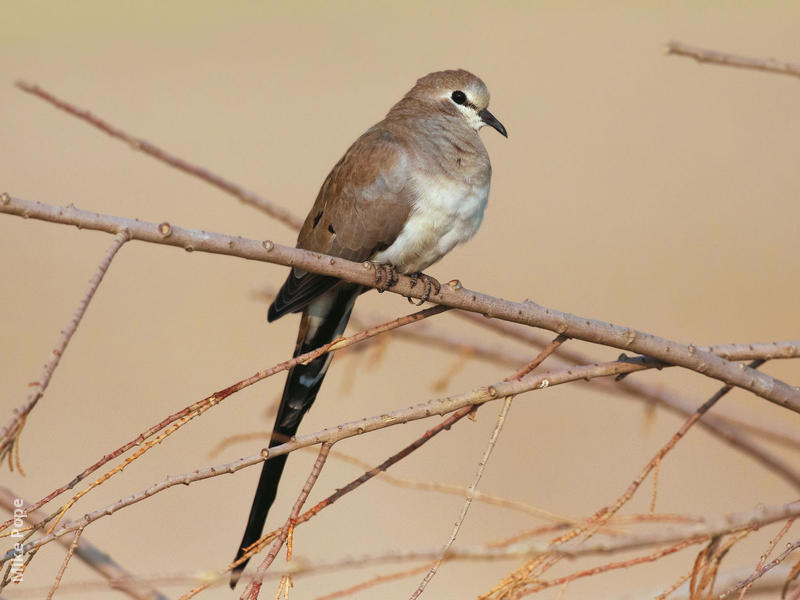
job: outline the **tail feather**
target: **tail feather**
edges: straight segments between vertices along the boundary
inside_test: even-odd
[[[343,333],[349,319],[355,301],[361,290],[358,286],[342,285],[329,290],[308,304],[303,312],[294,357],[328,343]],[[269,443],[270,448],[281,444],[295,435],[302,418],[314,402],[330,363],[332,355],[326,354],[307,363],[294,366],[288,373],[282,397]],[[279,482],[288,455],[281,455],[264,462],[243,538],[236,555],[237,561],[244,553],[246,548],[258,540],[261,535],[269,510],[275,499]],[[247,560],[232,570],[230,585],[234,588],[246,565]]]

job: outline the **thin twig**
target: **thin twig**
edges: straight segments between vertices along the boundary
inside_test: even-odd
[[[788,428],[782,422],[774,423],[755,422],[751,416],[747,421],[744,417],[725,414],[717,414],[713,415],[715,423],[745,432],[795,451],[800,451],[800,437],[796,428]]]
[[[449,429],[454,423],[472,412],[472,407],[468,406],[454,413],[416,440],[398,452],[376,467],[370,469],[362,475],[341,488],[296,518],[295,525],[306,522],[325,508],[330,506],[340,498],[389,468],[393,464],[400,461],[442,431]],[[250,548],[237,560],[227,566],[220,574],[221,576],[229,572],[236,566],[249,559],[261,550],[268,543],[273,540],[280,534],[280,530],[267,533],[252,544]],[[188,600],[212,585],[214,581],[209,581],[196,586],[180,597],[180,600]]]
[[[527,360],[528,355],[523,352],[510,349],[507,345],[495,344],[487,344],[484,340],[472,339],[436,328],[426,327],[425,323],[401,330],[392,335],[397,337],[423,343],[429,347],[435,347],[451,353],[461,354],[468,351],[472,357],[485,360],[506,367],[511,366],[515,367]],[[385,321],[381,314],[365,310],[357,306],[351,318],[351,322],[355,327],[364,328],[369,325]]]
[[[776,545],[785,535],[794,523],[795,519],[789,519],[778,532],[770,541],[765,551],[761,556],[752,575],[758,574],[766,561],[772,553]],[[742,588],[737,600],[742,600],[747,592],[755,581],[755,579],[752,581],[743,581],[738,583],[736,587]],[[721,600],[737,589],[732,588],[720,595]]]
[[[644,556],[636,557],[628,560],[608,563],[595,567],[572,573],[572,574],[548,581],[538,581],[518,591],[519,595],[524,595],[537,592],[549,588],[564,585],[581,578],[597,575],[597,574],[619,569],[626,569],[636,565],[653,562],[666,556],[677,552],[697,543],[697,541],[690,538],[676,543],[666,548],[660,549]]]
[[[160,592],[149,583],[135,576],[117,563],[106,553],[81,536],[74,554],[84,563],[105,579],[108,586],[136,600],[167,600],[167,597]],[[8,488],[0,487],[0,506],[12,513],[14,509],[14,500],[21,497]],[[46,516],[43,511],[23,508],[26,518],[30,522],[43,520]],[[58,542],[66,547],[72,544],[64,538],[59,538]]]
[[[421,595],[428,584],[436,574],[446,555],[454,543],[468,512],[472,502],[472,495],[481,479],[484,470],[499,437],[512,402],[514,397],[508,396],[505,401],[498,415],[497,422],[482,456],[473,480],[468,489],[467,496],[449,537],[443,548],[440,556],[427,573],[411,596],[411,600],[415,600]]]
[[[518,511],[530,515],[559,524],[577,524],[581,522],[569,516],[556,514],[525,502],[502,497],[476,490],[471,494],[474,501]],[[387,484],[410,489],[430,491],[464,497],[468,492],[467,486],[449,484],[437,481],[418,481],[394,476],[385,471],[379,473],[379,480]],[[371,469],[371,465],[365,461],[353,456],[339,452],[332,452],[330,456],[365,469]],[[264,433],[258,433],[259,439],[263,439]]]
[[[740,365],[715,355],[693,344],[686,345],[630,328],[566,313],[528,302],[517,303],[463,288],[458,280],[453,280],[430,298],[432,302],[466,310],[509,321],[546,329],[574,338],[642,354],[667,364],[680,366],[744,389],[790,410],[800,413],[800,390],[764,373],[750,369],[742,369]],[[357,263],[267,241],[261,242],[209,232],[190,231],[165,223],[161,225],[84,211],[71,207],[62,208],[22,200],[0,193],[0,212],[60,223],[78,225],[88,229],[116,232],[120,226],[128,228],[133,239],[170,245],[203,252],[209,252],[292,266],[316,273],[335,276],[348,281],[371,287],[375,285],[374,266],[370,263]],[[389,291],[418,299],[425,293],[406,276],[399,276],[398,283]],[[799,349],[793,345],[789,352],[795,355]]]
[[[771,450],[757,443],[739,431],[744,428],[741,420],[729,418],[719,414],[707,414],[696,424],[732,447],[745,454],[783,479],[795,488],[800,489],[800,472],[793,463],[785,460]],[[595,379],[589,384],[597,385],[611,392],[618,391],[645,401],[651,401],[685,418],[691,416],[696,409],[692,402],[672,392],[652,386],[632,378],[626,378],[621,380]],[[766,430],[751,428],[753,432],[766,439],[773,439]]]
[[[388,331],[448,311],[448,307],[434,306],[378,325],[345,338],[339,338],[321,347],[280,363],[253,375],[188,406],[164,419],[119,448],[107,454],[98,461],[85,469],[69,482],[25,509],[31,511],[39,508],[60,494],[76,485],[90,474],[111,460],[120,456],[135,446],[141,446],[134,455],[97,480],[87,489],[75,496],[59,511],[61,515],[82,496],[114,474],[119,472],[133,460],[162,441],[167,436],[192,419],[200,415],[229,396],[259,381],[326,353],[342,349]],[[173,423],[177,423],[155,439],[145,443],[151,437]],[[10,519],[0,525],[0,532],[9,527],[14,519]]]
[[[742,512],[725,514],[705,519],[683,526],[624,536],[614,536],[611,540],[595,538],[588,541],[576,540],[557,548],[546,542],[514,545],[508,548],[491,548],[484,546],[464,546],[451,548],[446,555],[446,560],[504,560],[524,558],[554,553],[569,558],[612,554],[639,550],[661,545],[672,545],[691,539],[698,545],[709,539],[767,525],[800,515],[800,500],[781,505],[761,506]],[[342,557],[330,562],[300,562],[286,567],[286,572],[296,575],[332,570],[340,571],[344,568],[357,567],[394,562],[435,560],[441,555],[441,546],[422,550],[404,551],[394,551],[373,555],[361,555]]]
[[[598,523],[605,523],[625,505],[635,493],[648,474],[661,464],[665,455],[669,453],[695,423],[723,397],[731,391],[732,387],[726,384],[716,392],[702,405],[691,416],[645,466],[623,494],[612,506],[603,508],[598,513]],[[749,364],[749,368],[757,370],[765,361],[758,358]]]
[[[696,522],[684,527],[665,529],[641,535],[615,536],[611,541],[597,538],[581,544],[568,544],[554,551],[570,558],[628,552],[656,546],[675,544],[692,538],[698,545],[711,538],[766,525],[800,515],[800,501],[782,505],[760,506],[744,512],[721,515],[707,519],[696,518]],[[341,557],[329,562],[298,561],[285,567],[285,572],[296,576],[327,572],[339,572],[347,568],[357,568],[381,564],[417,561],[432,561],[440,556],[441,547],[419,550]],[[479,561],[495,561],[526,558],[553,552],[551,545],[543,542],[500,549],[483,546],[463,546],[451,549],[446,556],[446,560]]]
[[[538,375],[530,375],[519,381],[498,383],[469,392],[433,400],[403,409],[393,411],[324,429],[315,433],[298,436],[285,443],[258,454],[242,458],[227,464],[199,469],[192,472],[169,477],[141,491],[102,508],[86,514],[80,519],[64,523],[52,533],[25,544],[22,551],[28,552],[59,537],[91,522],[105,517],[176,485],[184,485],[240,470],[262,462],[268,458],[294,451],[299,448],[326,442],[334,442],[347,438],[429,417],[458,411],[474,405],[529,391],[551,387],[580,379],[602,376],[611,376],[638,369],[636,364],[614,362],[570,368]],[[0,564],[13,557],[13,552],[7,552],[0,560]]]
[[[597,511],[589,521],[591,526],[578,527],[550,542],[554,548],[584,534],[583,540],[590,538],[616,514],[634,495],[649,474],[675,446],[698,420],[725,395],[731,390],[731,386],[726,385],[719,389],[702,405],[693,414],[643,468],[631,483],[623,494],[619,496],[613,505],[603,507]],[[538,578],[561,560],[562,556],[557,554],[544,560],[539,558],[529,561],[505,578],[481,598],[498,597],[513,590],[520,590],[535,570]],[[749,368],[756,369],[766,361],[758,359],[751,362]]]
[[[795,449],[800,449],[800,438],[787,432],[781,433],[720,414],[707,414],[699,423],[700,427],[750,457],[794,486],[800,489],[800,473],[794,465],[784,460],[769,449],[759,445],[740,433],[738,429],[747,430],[763,438],[781,443]],[[675,393],[626,376],[622,379],[597,378],[577,382],[583,385],[598,387],[615,394],[621,392],[637,399],[655,403],[686,418],[694,413],[697,405]],[[529,328],[497,319],[487,319],[478,314],[462,311],[454,311],[456,316],[505,336],[542,348],[547,342],[545,338]],[[556,357],[574,364],[586,364],[596,360],[572,347],[561,347],[556,353]],[[730,360],[740,359],[736,345],[716,345],[705,349]],[[762,350],[784,348],[781,343],[760,343],[752,345],[754,350]],[[772,351],[760,355],[764,358],[772,358]],[[783,354],[783,350],[778,350],[777,355]]]
[[[429,441],[437,434],[449,428],[464,417],[472,413],[474,406],[466,406],[455,412],[436,426],[427,431],[416,440],[375,467],[371,468],[360,476],[334,492],[298,517],[295,524],[298,525],[307,521],[345,495],[351,492],[398,462]],[[274,531],[264,535],[258,540],[236,561],[231,564],[225,569],[225,573],[255,554],[267,543],[275,538],[278,533]],[[180,598],[183,600],[192,597],[200,588],[199,586]]]
[[[789,555],[800,547],[800,539],[793,543],[787,544],[785,550],[772,560],[765,564],[762,560],[759,565],[751,575],[730,588],[718,596],[721,599],[725,598],[737,590],[741,590],[740,598],[742,598],[746,592],[754,582],[786,559]],[[793,518],[784,525],[783,532],[788,529],[793,521]]]
[[[76,531],[70,544],[66,555],[60,566],[52,586],[45,600],[52,600],[53,597],[60,583],[67,566],[77,547],[80,537],[83,532],[83,528],[76,530]]]
[[[566,558],[593,556],[635,551],[656,546],[677,544],[689,540],[696,544],[700,544],[712,538],[760,527],[800,515],[800,500],[786,504],[770,506],[762,506],[743,512],[726,514],[706,519],[697,518],[697,522],[685,526],[662,529],[641,534],[615,536],[610,540],[595,538],[588,541],[575,540],[556,549],[549,543],[516,544],[508,548],[493,548],[485,546],[464,546],[451,548],[445,556],[446,560],[483,561],[494,561],[525,558],[555,553]],[[441,555],[441,547],[409,551],[392,551],[379,554],[358,555],[338,558],[329,562],[299,562],[285,567],[285,572],[296,576],[327,571],[341,571],[342,569],[388,563],[435,560]]]
[[[295,525],[306,522],[325,508],[331,505],[344,495],[351,492],[377,475],[385,472],[390,467],[409,455],[427,442],[439,433],[449,428],[464,417],[469,415],[477,408],[473,406],[465,406],[455,412],[407,446],[387,459],[379,465],[368,470],[363,474],[337,490],[332,494],[318,503],[295,520]],[[228,565],[221,575],[228,572],[260,551],[268,543],[280,535],[280,530],[275,530],[264,535],[251,545],[239,559]],[[538,365],[558,347],[566,339],[563,335],[558,337],[532,361],[506,380],[518,379]],[[181,596],[181,600],[188,600],[211,585],[213,582],[206,582],[197,586]]]
[[[585,521],[579,518],[555,514],[524,502],[510,499],[474,490],[471,494],[473,501],[480,502],[522,512],[551,522],[551,524],[518,534],[505,539],[489,543],[488,547],[502,547],[537,535],[556,532],[571,526],[585,525]],[[392,476],[388,471],[382,471],[377,467],[373,469],[370,464],[356,457],[340,452],[332,451],[329,457],[344,461],[371,472],[378,471],[377,476],[382,482],[404,488],[436,492],[464,497],[469,494],[467,486],[455,485],[434,481],[419,481]],[[655,523],[668,522],[687,523],[703,522],[699,517],[661,513],[648,513],[618,516],[611,520],[612,526],[604,528],[603,533],[620,534],[625,531],[620,527],[632,523]],[[246,434],[246,438],[263,439],[264,432]],[[264,536],[257,544],[264,540],[271,540],[279,529]],[[302,522],[306,521],[308,513],[304,513]],[[441,424],[437,429],[442,430]],[[303,450],[312,450],[310,447]]]
[[[380,584],[412,576],[428,569],[432,565],[424,564],[413,568],[376,576],[368,580],[341,590],[336,591],[317,598],[315,600],[333,600],[351,595]]]
[[[691,597],[688,583],[691,573],[687,573],[679,581],[666,590],[660,589],[630,595],[631,600],[697,600],[699,599]],[[766,598],[779,598],[781,588],[790,569],[780,566],[768,573],[763,577],[756,581],[750,591],[760,594],[773,594],[762,596]],[[743,571],[732,571],[720,574],[717,579],[718,585],[723,588],[733,585],[749,574]]]
[[[676,581],[666,589],[657,595],[654,600],[666,600],[676,590],[684,584],[690,579],[692,575],[692,570],[684,574]]]
[[[242,594],[242,600],[246,600],[249,596],[250,600],[257,600],[265,575],[283,545],[291,533],[297,521],[300,511],[318,478],[333,445],[333,442],[325,442],[321,447],[318,456],[308,477],[277,540],[273,544],[267,555],[259,566],[253,579]]]
[[[16,87],[37,97],[93,126],[109,135],[126,143],[133,149],[144,153],[186,173],[190,174],[256,208],[296,230],[301,228],[303,220],[282,207],[271,202],[201,167],[192,164],[159,148],[143,139],[135,137],[99,118],[87,110],[75,106],[57,97],[38,86],[17,80]]]
[[[690,57],[701,63],[710,63],[718,65],[758,70],[793,76],[800,77],[800,65],[769,58],[765,59],[748,57],[713,50],[690,46],[676,41],[672,41],[667,44],[666,54]]]
[[[466,498],[459,516],[455,523],[448,540],[444,546],[441,555],[429,570],[412,595],[410,600],[416,600],[423,592],[428,583],[436,574],[443,561],[446,554],[454,543],[471,505],[473,497],[498,438],[513,400],[513,396],[508,396],[498,415],[496,425],[491,435],[487,446],[479,463],[478,468],[472,482],[468,488]],[[552,342],[542,349],[535,358],[512,375],[505,381],[517,381],[535,369],[554,352],[567,340],[566,336],[559,334]]]
[[[0,431],[0,463],[8,456],[9,466],[12,471],[16,462],[19,471],[22,472],[18,454],[15,461],[12,458],[14,454],[13,450],[17,445],[23,428],[28,416],[43,395],[60,360],[83,317],[94,295],[117,252],[129,238],[124,228],[120,228],[106,252],[90,282],[88,287],[69,323],[61,333],[60,339],[52,353],[51,359],[45,364],[44,369],[38,381],[32,384],[36,388],[28,397],[25,403],[15,409],[11,418]]]
[[[623,494],[612,506],[601,509],[597,514],[597,524],[604,524],[622,508],[633,496],[647,476],[652,471],[662,462],[665,455],[671,451],[695,423],[723,397],[732,390],[732,386],[725,385],[716,392],[702,405],[693,414],[645,466]],[[758,359],[751,362],[749,368],[756,369],[766,361]]]

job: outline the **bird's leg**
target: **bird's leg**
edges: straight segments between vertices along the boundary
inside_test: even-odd
[[[410,274],[411,282],[411,287],[414,288],[420,279],[424,282],[425,290],[421,298],[416,303],[411,297],[407,297],[407,300],[411,303],[419,306],[425,303],[430,298],[432,290],[434,294],[439,294],[441,290],[441,284],[434,278],[421,272],[417,272]]]
[[[379,293],[382,293],[397,284],[399,280],[396,267],[394,265],[387,263],[383,263],[379,264],[375,264],[375,286]]]

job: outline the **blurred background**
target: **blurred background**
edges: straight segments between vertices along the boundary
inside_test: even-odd
[[[798,338],[800,261],[799,84],[796,78],[707,65],[663,54],[670,39],[724,51],[800,62],[799,7],[792,2],[472,2],[335,3],[199,2],[6,2],[0,8],[0,190],[30,200],[292,244],[295,232],[211,187],[139,153],[12,86],[18,78],[38,85],[148,140],[305,216],[325,175],[351,142],[429,71],[462,67],[482,76],[492,93],[491,110],[509,129],[508,141],[489,129],[481,132],[495,168],[489,206],[479,235],[428,271],[443,281],[458,277],[469,288],[637,328],[684,343],[711,344]],[[117,256],[40,403],[29,418],[19,446],[26,477],[3,470],[0,480],[31,502],[170,413],[292,354],[297,317],[267,325],[264,290],[282,283],[284,267],[131,242]],[[637,401],[572,385],[518,397],[478,489],[561,514],[588,515],[616,498],[683,420]],[[112,237],[41,222],[0,215],[0,373],[2,422],[24,399],[72,314]],[[239,542],[259,470],[253,468],[168,491],[92,525],[84,535],[131,571],[144,577],[201,575],[226,566]],[[511,369],[471,358],[442,391],[431,386],[461,359],[442,350],[394,339],[376,349],[337,358],[301,433],[500,381]],[[295,532],[294,559],[318,562],[365,554],[438,548],[445,542],[464,499],[373,481]],[[284,377],[277,376],[238,394],[195,421],[76,505],[72,518],[129,495],[165,477],[256,453],[266,442],[256,439],[208,453],[230,435],[268,431]],[[798,491],[742,454],[695,428],[662,464],[656,509],[663,512],[713,515],[793,500]],[[420,450],[392,470],[402,477],[468,486],[495,421],[496,403]],[[699,546],[654,563],[572,583],[563,598],[650,598],[690,569]],[[427,589],[429,598],[470,598],[488,590],[519,562],[447,563]],[[507,509],[474,504],[456,545],[476,545],[514,534],[541,522]],[[434,424],[428,420],[347,441],[336,447],[375,465]],[[798,416],[736,391],[713,410],[788,430],[800,426]],[[292,598],[313,598],[395,569],[386,565],[296,578]],[[9,598],[43,597],[63,557],[61,546],[44,547]],[[700,404],[719,384],[696,375],[667,370],[634,376]],[[313,452],[292,455],[269,525],[276,528],[288,512],[313,462]],[[74,559],[56,597],[123,598],[115,592],[82,587],[98,577]],[[534,351],[444,314],[430,326],[533,356]],[[721,570],[753,568],[775,527],[731,551]],[[361,472],[352,465],[331,461],[308,501],[314,503]],[[390,317],[411,312],[402,297],[368,293],[358,308]],[[353,596],[408,598],[420,574]],[[764,369],[797,385],[799,363],[775,361]],[[608,561],[595,557],[558,566],[549,578]],[[648,511],[652,487],[647,483],[625,512]],[[612,360],[619,351],[569,342],[601,359]],[[237,598],[225,585],[200,598]],[[161,589],[175,598],[191,586],[182,582]],[[797,454],[774,446],[774,452],[797,464]],[[275,580],[268,580],[262,598],[274,595]],[[557,588],[536,596],[555,599]]]

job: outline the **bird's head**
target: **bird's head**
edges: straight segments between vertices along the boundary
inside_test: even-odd
[[[468,125],[476,131],[485,125],[492,127],[504,136],[508,138],[506,129],[502,124],[488,109],[490,95],[488,89],[482,80],[466,70],[448,70],[431,73],[419,79],[414,87],[406,96],[425,103],[435,110],[441,111],[449,115],[458,115],[464,119]]]

